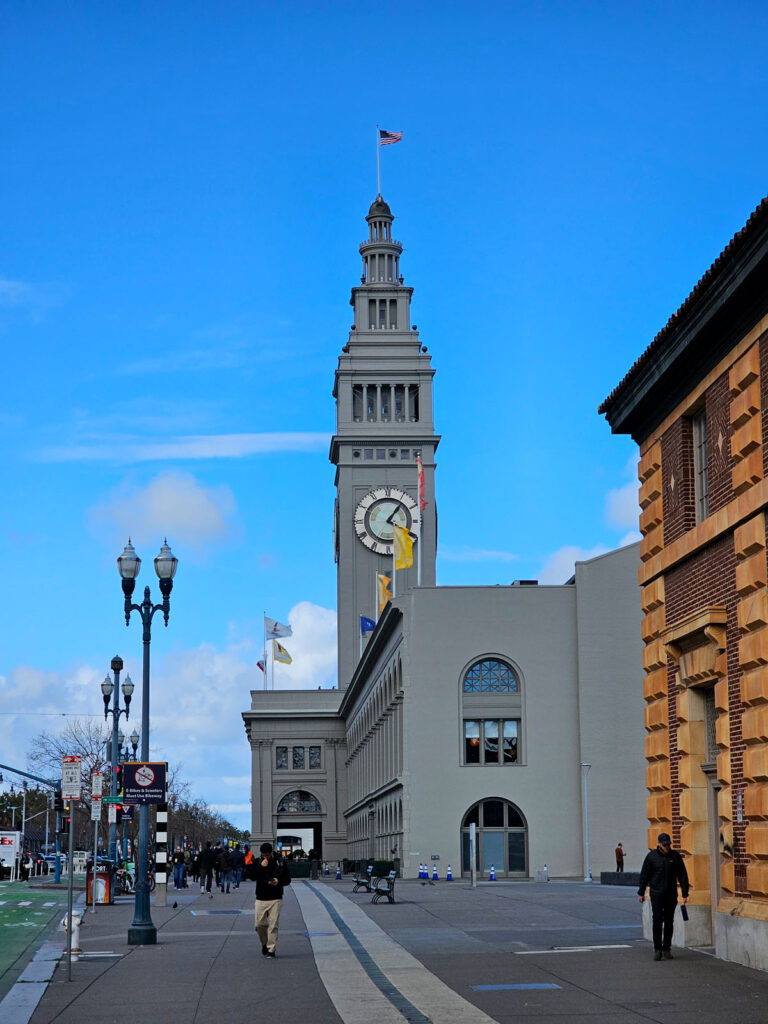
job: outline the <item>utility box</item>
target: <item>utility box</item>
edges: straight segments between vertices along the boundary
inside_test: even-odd
[[[96,904],[113,904],[113,882],[114,868],[110,866],[101,866],[96,867],[95,876],[92,869],[88,870],[86,876],[86,905],[93,905],[94,897]]]

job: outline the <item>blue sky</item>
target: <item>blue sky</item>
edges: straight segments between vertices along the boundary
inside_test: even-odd
[[[634,445],[612,435],[596,409],[766,193],[766,65],[757,44],[768,28],[764,5],[694,3],[413,3],[402,9],[347,3],[4,3],[0,5],[0,111],[3,130],[0,296],[3,592],[0,628],[0,745],[3,761],[24,764],[30,735],[64,724],[59,712],[99,714],[99,684],[114,653],[121,652],[138,683],[141,640],[138,622],[126,630],[115,562],[129,531],[145,563],[140,582],[155,585],[151,562],[165,534],[180,560],[169,627],[154,626],[152,754],[182,762],[194,791],[247,827],[249,755],[239,716],[261,678],[257,669],[263,612],[294,624],[293,666],[277,669],[277,686],[334,685],[335,577],[331,546],[333,470],[326,456],[333,426],[332,375],[350,324],[349,290],[359,279],[365,213],[375,194],[375,125],[404,132],[403,143],[382,150],[383,193],[393,208],[415,323],[433,358],[438,432],[439,583],[495,583],[526,577],[563,583],[575,561],[626,542],[635,527]]]

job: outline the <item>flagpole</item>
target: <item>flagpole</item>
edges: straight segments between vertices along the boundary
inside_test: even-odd
[[[422,527],[421,488],[421,475],[418,461],[416,465],[417,473],[417,492],[418,514],[418,549],[417,572],[417,586],[421,588],[422,580]]]
[[[268,660],[267,651],[266,628],[266,613],[263,611],[263,638],[264,642],[263,647],[264,669],[264,690],[268,690]]]
[[[396,585],[396,557],[394,535],[394,524],[393,526],[392,549],[392,595],[393,599],[397,596]]]
[[[380,134],[379,125],[377,122],[376,129],[376,142],[377,164],[377,195],[381,195],[381,183],[380,160]]]
[[[362,623],[360,620],[359,625],[359,658],[362,659],[363,649]]]

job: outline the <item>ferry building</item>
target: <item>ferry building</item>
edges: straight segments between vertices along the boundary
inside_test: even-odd
[[[643,669],[637,544],[576,565],[574,577],[555,587],[522,580],[502,586],[436,586],[437,538],[436,473],[439,442],[434,419],[432,358],[411,321],[412,288],[406,285],[390,207],[379,194],[367,213],[368,234],[360,247],[361,275],[350,296],[354,319],[335,371],[336,430],[329,451],[335,469],[334,540],[338,595],[338,690],[253,691],[243,718],[252,753],[252,842],[310,827],[323,858],[398,858],[403,876],[415,877],[420,863],[438,864],[441,878],[450,863],[455,877],[469,874],[469,825],[477,826],[477,870],[504,878],[528,878],[546,864],[551,877],[575,878],[614,868],[613,849],[620,840],[627,851],[627,868],[639,867],[646,850]],[[396,593],[379,616],[376,604],[376,573],[391,574],[393,520],[416,535],[413,567],[397,572]],[[419,523],[417,457],[423,462],[425,506]],[[360,615],[379,620],[365,642],[360,641]],[[487,484],[483,500],[493,500],[493,484]]]

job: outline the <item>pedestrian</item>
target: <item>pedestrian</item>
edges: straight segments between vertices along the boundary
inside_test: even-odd
[[[624,867],[625,852],[620,841],[615,849],[616,869],[617,872],[624,872]]]
[[[230,889],[233,881],[234,865],[232,852],[228,845],[224,844],[221,849],[219,857],[220,885],[221,892],[230,893]]]
[[[201,895],[205,890],[208,894],[209,898],[212,898],[211,885],[212,887],[213,874],[216,862],[216,855],[211,847],[212,845],[209,839],[205,845],[199,856],[200,880],[200,889]]]
[[[285,861],[276,857],[271,843],[265,842],[260,847],[261,858],[256,861],[255,871],[256,875],[255,926],[262,947],[262,954],[266,957],[274,959],[276,955],[276,946],[278,935],[278,927],[284,887],[290,884],[290,875]]]
[[[213,849],[215,857],[215,863],[214,867],[216,888],[219,888],[221,884],[221,869],[220,867],[221,863],[222,845],[220,841],[217,841]]]
[[[234,882],[234,888],[238,889],[242,879],[245,862],[245,854],[241,848],[240,843],[236,843],[232,854],[233,860]]]
[[[184,882],[184,855],[180,846],[177,845],[172,856],[174,887],[177,890],[182,890]]]
[[[193,852],[191,859],[191,872],[194,883],[198,882],[200,871],[199,864],[200,850],[198,849]]]
[[[20,861],[20,880],[23,882],[28,881],[30,870],[30,857],[28,852],[24,851],[21,856]]]
[[[675,910],[678,900],[678,883],[685,905],[689,894],[689,880],[683,859],[679,853],[671,848],[671,837],[663,831],[657,836],[658,848],[649,851],[644,860],[641,870],[638,897],[642,904],[645,899],[645,889],[649,886],[652,911],[652,930],[655,960],[672,959],[671,948]]]
[[[255,869],[256,861],[249,845],[245,844],[244,865],[244,878],[251,881],[255,881]]]
[[[192,860],[192,852],[190,847],[188,844],[184,849],[183,853],[184,855],[184,871],[183,886],[188,888],[188,880],[191,874]]]

